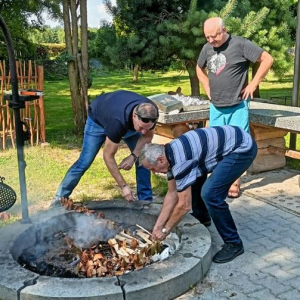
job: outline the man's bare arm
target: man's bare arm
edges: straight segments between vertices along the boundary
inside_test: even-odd
[[[170,198],[165,198],[164,205],[166,201],[167,204],[165,208],[161,213],[157,221],[153,231],[153,235],[155,239],[162,240],[167,236],[171,229],[175,227],[191,209],[191,187],[189,187],[181,193],[176,192],[177,196],[176,197],[176,201],[174,201],[174,194],[170,192]],[[162,228],[166,228],[167,232],[162,234]],[[175,180],[174,183],[175,185]]]
[[[138,157],[142,148],[146,143],[150,143],[152,139],[154,134],[154,130],[150,130],[152,131],[147,131],[145,134],[140,136],[138,140],[135,149],[131,152],[135,153],[133,154]],[[118,167],[119,169],[130,170],[132,167],[135,161],[135,157],[132,155],[127,156],[129,157],[124,158]]]
[[[138,157],[140,153],[143,146],[148,143],[151,143],[152,140],[154,135],[154,130],[155,129],[147,131],[144,135],[141,135],[137,142],[136,146],[133,152],[134,152]]]
[[[172,211],[172,213],[165,226],[166,229],[170,230],[170,229],[175,227],[191,209],[191,186],[181,192],[178,192],[178,201],[175,207]]]
[[[209,99],[211,99],[210,92],[209,82],[209,78],[208,77],[205,69],[204,68],[200,68],[197,64],[196,69],[197,76],[203,87]]]
[[[243,95],[242,94],[243,99],[248,99],[249,95],[251,99],[253,98],[253,94],[260,82],[264,79],[271,67],[273,63],[273,59],[271,55],[267,52],[265,51],[264,50],[257,61],[261,63],[254,77],[251,82],[247,85],[245,89],[242,91]]]
[[[176,188],[175,179],[168,181],[168,191],[164,199],[162,209],[154,227],[153,232],[154,236],[156,236],[160,235],[161,231],[164,227],[172,213],[172,212],[178,201],[178,194]]]
[[[131,201],[134,200],[134,196],[129,186],[127,186],[123,187],[126,184],[126,183],[123,177],[120,172],[115,160],[115,155],[118,149],[118,144],[117,144],[113,142],[107,137],[106,136],[105,144],[103,152],[103,157],[107,167],[112,176],[116,181],[119,186],[122,187],[121,191],[122,195],[127,201]]]

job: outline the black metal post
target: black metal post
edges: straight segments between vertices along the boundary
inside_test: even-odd
[[[16,70],[16,63],[14,53],[14,49],[12,43],[10,34],[6,25],[2,17],[0,15],[0,25],[2,29],[7,46],[9,57],[9,62],[11,75],[12,95],[12,100],[10,104],[14,111],[16,136],[17,154],[18,162],[19,176],[21,196],[22,214],[22,223],[29,223],[31,222],[29,218],[28,209],[27,194],[25,172],[26,164],[24,158],[24,152],[23,148],[24,146],[23,129],[23,125],[21,121],[20,110],[22,106],[20,102],[18,88],[18,82]]]
[[[295,54],[294,71],[293,89],[292,100],[292,106],[297,107],[298,105],[299,89],[300,61],[300,36],[299,38],[300,32],[300,19],[299,21],[300,15],[300,1],[298,1],[297,10],[297,19],[296,40]],[[291,133],[290,136],[290,143],[289,147],[292,151],[296,149],[296,139],[297,135],[295,133]]]

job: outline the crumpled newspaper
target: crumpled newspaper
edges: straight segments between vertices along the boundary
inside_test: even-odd
[[[190,106],[201,105],[205,105],[209,103],[207,100],[202,100],[196,97],[187,96],[175,94],[171,96],[175,98],[175,99],[182,102],[184,106]]]
[[[180,244],[178,235],[174,233],[170,233],[163,242],[163,245],[167,246],[160,254],[156,254],[151,257],[151,258],[153,262],[162,261],[166,259],[171,255],[175,253],[175,252],[179,247]]]

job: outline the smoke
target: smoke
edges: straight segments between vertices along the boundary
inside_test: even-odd
[[[113,237],[117,234],[119,230],[115,224],[111,221],[104,219],[99,219],[92,215],[87,215],[76,214],[74,217],[75,225],[74,223],[74,228],[70,230],[66,235],[73,240],[74,244],[78,247],[86,247],[91,246],[94,242],[98,241],[102,241],[107,242],[107,240]]]

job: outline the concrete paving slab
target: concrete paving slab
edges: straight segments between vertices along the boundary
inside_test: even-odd
[[[300,240],[300,232],[298,228],[300,222],[298,205],[300,190],[298,183],[299,177],[299,172],[287,169],[270,171],[254,175],[245,174],[242,178],[242,196],[236,199],[227,199],[240,234],[244,242],[245,253],[227,264],[220,264],[212,263],[204,279],[199,282],[195,287],[174,300],[184,300],[197,299],[206,300],[235,299],[239,300],[244,299],[270,300],[277,299],[298,299],[300,292],[299,282],[300,278],[300,262],[299,258]],[[217,251],[223,243],[213,225],[209,229],[212,239],[212,254]]]

